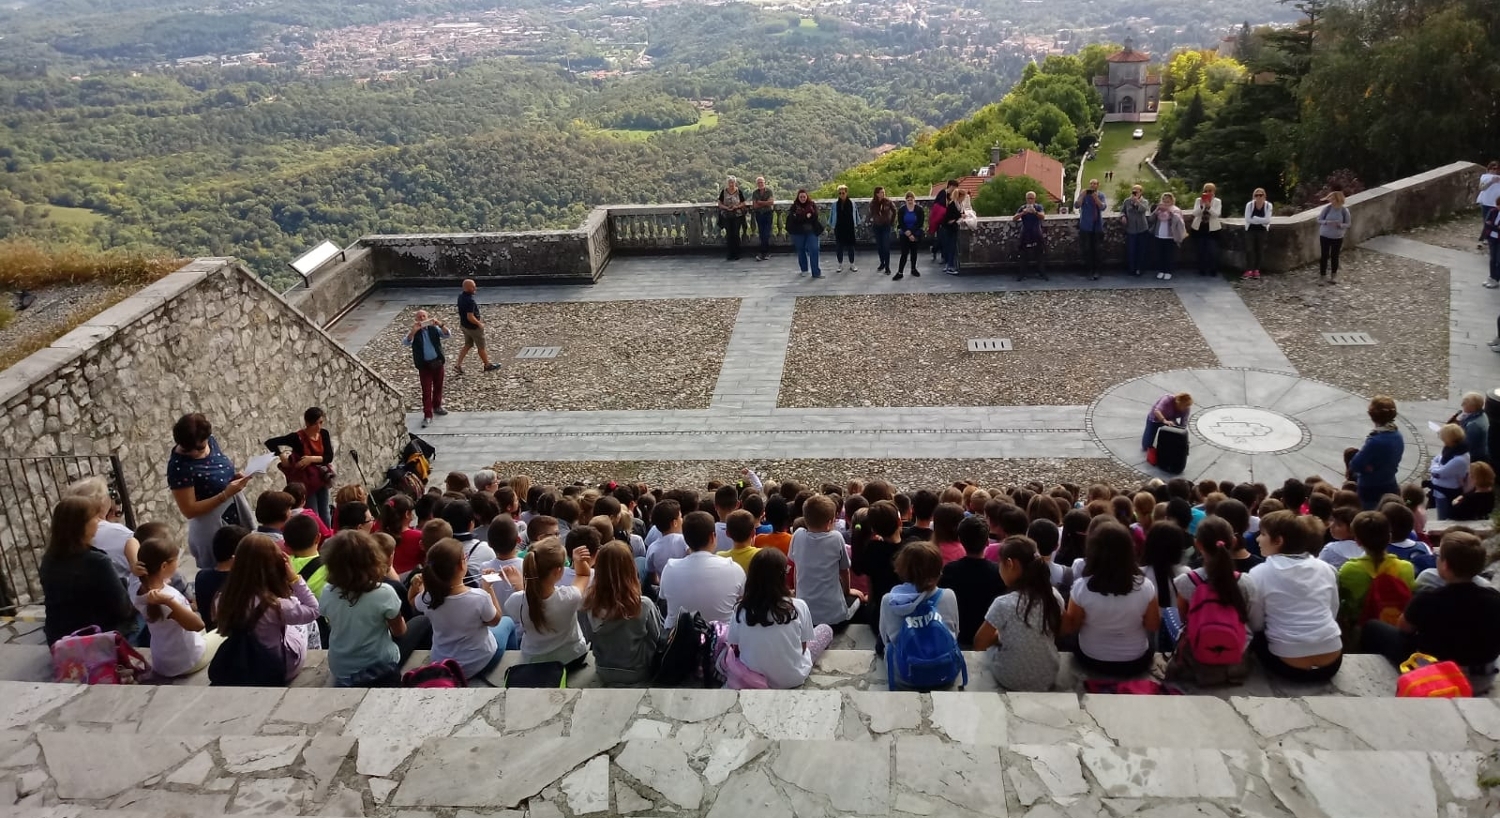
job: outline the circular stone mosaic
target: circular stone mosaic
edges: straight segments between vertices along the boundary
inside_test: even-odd
[[[1220,406],[1207,409],[1191,417],[1192,424],[1205,442],[1223,449],[1253,454],[1277,452],[1292,449],[1300,445],[1306,437],[1303,427],[1284,414],[1260,408],[1241,406]]]

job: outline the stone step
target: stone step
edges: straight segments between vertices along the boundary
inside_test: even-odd
[[[82,807],[116,818],[195,818],[215,814],[396,816],[408,808],[468,816],[525,808],[530,816],[645,813],[718,818],[794,815],[1119,816],[1223,818],[1232,815],[1344,818],[1428,818],[1484,814],[1492,753],[1500,746],[1500,706],[1486,700],[1384,700],[1081,696],[1065,693],[970,696],[954,692],[645,690],[463,690],[205,689],[185,687],[91,687],[0,682],[0,814],[58,806],[47,818],[85,818]]]

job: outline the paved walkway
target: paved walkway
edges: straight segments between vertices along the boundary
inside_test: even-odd
[[[644,460],[848,458],[1110,458],[1145,471],[1138,441],[1148,392],[1184,388],[1200,396],[1199,407],[1254,406],[1271,409],[1302,430],[1294,450],[1278,453],[1237,451],[1217,444],[1193,427],[1197,447],[1190,468],[1219,477],[1270,480],[1273,475],[1341,474],[1343,447],[1357,444],[1364,422],[1359,396],[1302,378],[1224,278],[1180,277],[1170,282],[1115,275],[1094,282],[1073,273],[1055,273],[1046,281],[997,275],[950,276],[930,274],[897,282],[873,272],[873,255],[859,273],[826,273],[823,282],[797,277],[790,255],[764,263],[728,263],[710,256],[618,257],[595,286],[496,287],[481,289],[477,298],[485,304],[732,297],[742,300],[708,410],[616,412],[467,412],[440,418],[421,433],[439,447],[439,468],[471,471],[501,460]],[[1172,289],[1224,370],[1198,370],[1182,377],[1152,376],[1117,386],[1093,406],[857,408],[785,409],[776,405],[797,297],[809,296],[1117,289]],[[1381,237],[1363,246],[1452,268],[1452,383],[1487,383],[1498,362],[1485,346],[1500,297],[1481,288],[1485,262],[1480,257],[1395,237]],[[332,329],[336,338],[358,351],[408,306],[447,302],[454,291],[414,288],[379,291]],[[1413,430],[1406,467],[1424,457],[1426,430]],[[1325,390],[1340,393],[1325,406],[1309,399]]]

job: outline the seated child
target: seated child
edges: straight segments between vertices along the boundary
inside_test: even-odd
[[[328,579],[319,601],[320,612],[331,624],[327,660],[336,687],[392,686],[398,681],[401,657],[397,642],[406,632],[406,622],[401,613],[401,599],[391,587],[383,582],[387,568],[386,557],[378,548],[374,536],[362,531],[350,530],[337,533],[325,547]]]
[[[893,649],[889,646],[899,637],[907,618],[930,597],[937,595],[935,606],[936,614],[956,639],[959,626],[959,602],[954,592],[937,588],[943,565],[942,556],[936,545],[924,540],[904,544],[896,556],[895,566],[896,574],[903,582],[891,589],[882,602],[878,628],[882,640],[887,646],[887,655]],[[904,680],[896,679],[898,685]]]
[[[578,616],[591,575],[592,557],[585,546],[573,550],[572,559],[575,577],[571,584],[562,584],[566,555],[562,543],[554,537],[534,544],[523,561],[524,582],[511,571],[504,572],[514,591],[506,603],[504,612],[521,624],[522,633],[520,649],[524,663],[559,662],[565,665],[580,667],[590,647],[583,637]]]
[[[776,548],[758,550],[750,560],[744,590],[728,628],[726,638],[730,648],[745,668],[764,677],[767,686],[773,689],[789,689],[801,686],[810,674],[816,661],[832,641],[833,631],[829,625],[814,625],[807,603],[792,596],[786,584],[787,558]]]
[[[991,604],[975,637],[974,649],[987,652],[987,663],[999,686],[1006,691],[1047,691],[1053,686],[1061,662],[1054,640],[1060,630],[1063,602],[1053,582],[1051,564],[1039,554],[1036,546],[1028,537],[1011,537],[1001,545],[999,570],[1007,588],[1011,590]]]
[[[717,552],[722,557],[732,559],[748,574],[750,561],[758,550],[753,544],[756,537],[756,518],[749,512],[741,509],[730,512],[724,523],[724,532],[732,544],[730,549]]]
[[[1360,512],[1360,508],[1356,506],[1337,506],[1332,510],[1329,521],[1329,534],[1333,539],[1324,545],[1318,555],[1319,559],[1323,560],[1337,569],[1350,559],[1365,554],[1359,543],[1355,541],[1350,527],[1354,519]]]
[[[850,555],[843,538],[834,528],[838,507],[828,495],[818,494],[804,502],[803,513],[806,527],[794,535],[790,549],[790,560],[796,567],[796,597],[807,602],[814,623],[840,627],[856,613],[863,595],[850,589]]]
[[[202,619],[192,608],[185,596],[168,583],[177,570],[179,548],[165,539],[149,539],[140,543],[136,558],[146,569],[133,598],[135,606],[145,618],[147,627],[151,633],[151,665],[156,674],[166,677],[177,677],[192,673],[206,666],[211,656]],[[214,647],[221,641],[215,638]]]
[[[216,627],[213,615],[217,596],[228,576],[233,564],[235,550],[242,538],[250,533],[246,528],[234,525],[227,525],[217,531],[212,542],[212,550],[216,563],[213,567],[200,569],[196,576],[194,587],[198,612],[204,621],[206,630],[212,630]]]
[[[942,570],[939,586],[953,591],[958,596],[960,614],[958,640],[961,647],[970,647],[993,602],[1007,590],[997,563],[984,558],[983,554],[989,543],[989,529],[984,517],[970,516],[962,520],[958,526],[958,539],[965,552],[964,557],[947,563]]]
[[[1469,469],[1469,484],[1471,488],[1453,500],[1450,517],[1455,520],[1482,520],[1491,518],[1495,507],[1495,499],[1494,488],[1496,476],[1493,468],[1486,462],[1473,462]]]
[[[1404,610],[1415,581],[1415,575],[1411,563],[1388,554],[1390,525],[1382,512],[1364,511],[1356,515],[1349,528],[1365,553],[1347,560],[1340,568],[1338,575],[1340,594],[1340,623],[1348,633],[1372,618],[1395,620],[1400,612],[1382,614],[1382,610],[1395,605]],[[1383,576],[1392,576],[1404,586],[1405,592],[1395,586],[1382,590],[1377,587],[1377,579]],[[1385,596],[1366,605],[1372,592]]]

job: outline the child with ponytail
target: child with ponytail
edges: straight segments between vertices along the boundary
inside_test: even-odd
[[[1053,687],[1061,661],[1054,640],[1060,629],[1064,602],[1053,584],[1051,563],[1040,555],[1034,541],[1025,536],[1010,536],[1002,543],[999,554],[1001,576],[1010,592],[996,599],[989,608],[974,640],[975,650],[986,651],[991,671],[1000,687],[1009,691],[1045,691]]]
[[[145,571],[133,600],[136,608],[144,615],[151,637],[151,659],[153,670],[161,677],[176,677],[189,674],[205,667],[210,657],[203,619],[192,609],[186,597],[169,584],[176,572],[179,555],[178,547],[164,539],[152,538],[140,543],[136,558]],[[221,641],[215,637],[214,648]]]
[[[459,663],[467,680],[484,676],[496,667],[513,640],[516,624],[512,618],[503,616],[492,582],[482,582],[483,588],[470,588],[465,583],[467,571],[466,547],[456,539],[447,536],[428,548],[424,567],[410,579],[409,601],[415,609],[426,614],[432,628],[432,645],[430,660],[437,663],[451,658]]]
[[[1177,608],[1185,627],[1169,668],[1171,675],[1193,673],[1200,684],[1225,683],[1242,680],[1247,670],[1246,657],[1250,643],[1249,610],[1258,590],[1248,574],[1237,572],[1234,554],[1241,543],[1232,524],[1220,517],[1211,514],[1200,522],[1194,535],[1194,546],[1202,561],[1202,566],[1173,579]],[[1205,633],[1213,616],[1222,624],[1230,620],[1221,613],[1228,611],[1244,630],[1244,635],[1221,633],[1211,636]],[[1205,652],[1211,643],[1218,646],[1231,645],[1237,648],[1227,657],[1222,649],[1211,655]],[[1194,606],[1194,598],[1206,589],[1212,591]],[[1198,661],[1208,657],[1215,661]]]
[[[559,662],[573,669],[581,667],[590,647],[583,636],[578,617],[584,601],[583,593],[590,584],[593,558],[587,547],[581,546],[573,551],[574,578],[570,584],[562,584],[567,555],[561,541],[554,536],[533,544],[523,561],[523,581],[514,578],[511,585],[516,590],[505,603],[505,611],[522,625],[521,647],[522,663]],[[508,579],[514,571],[507,571]]]

